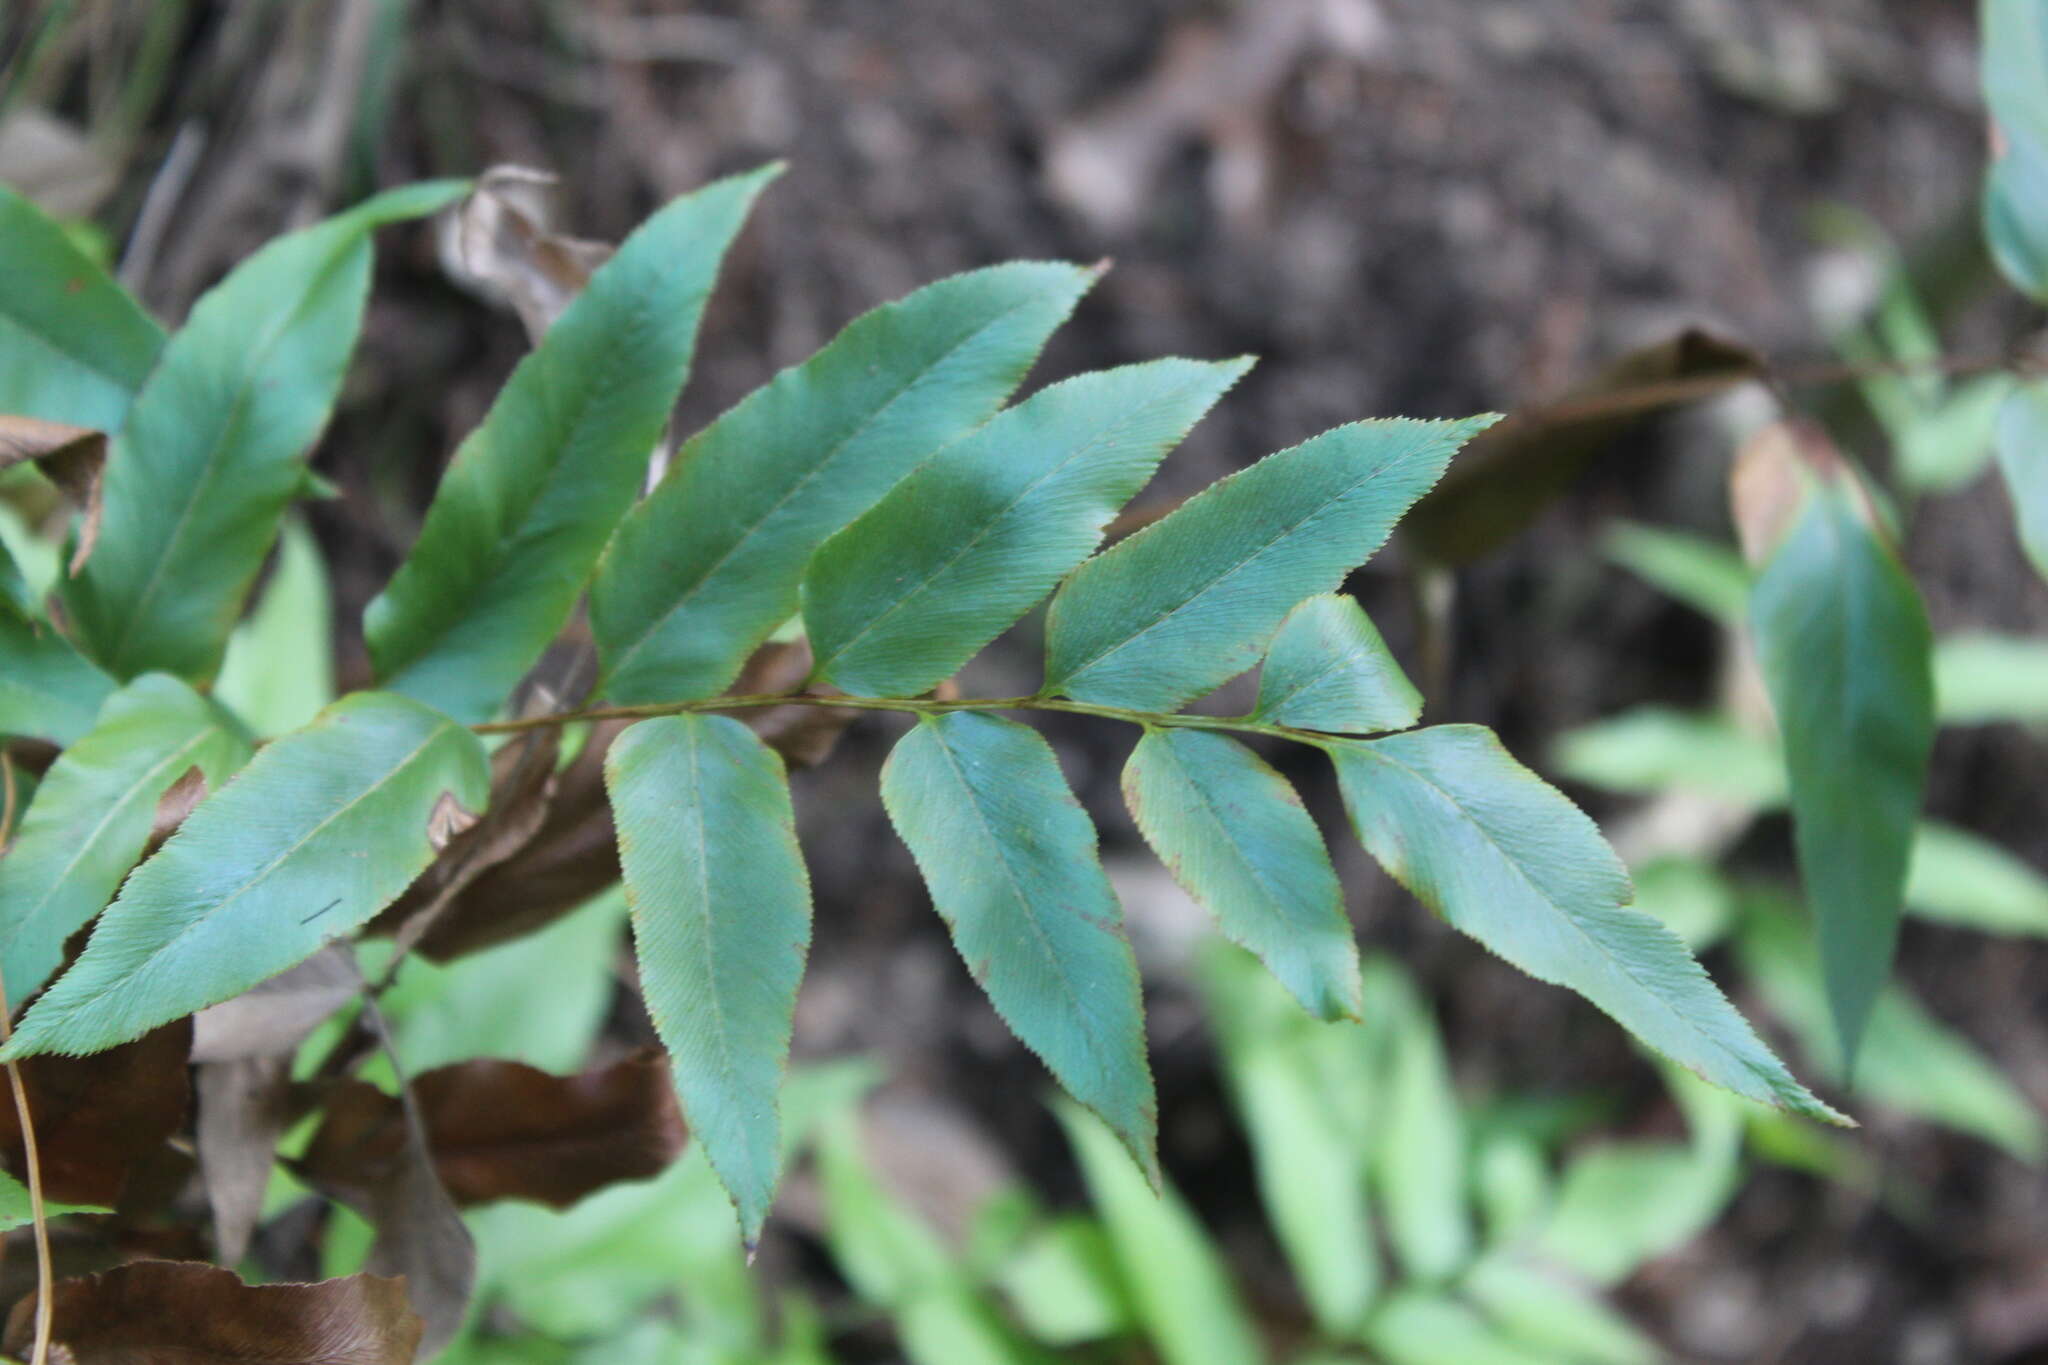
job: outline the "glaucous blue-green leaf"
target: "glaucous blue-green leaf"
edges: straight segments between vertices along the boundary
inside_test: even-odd
[[[1353,1022],[1325,1023],[1304,1017],[1289,996],[1247,954],[1212,943],[1200,959],[1200,976],[1237,1115],[1248,1133],[1261,1202],[1321,1330],[1332,1338],[1352,1335],[1359,1328],[1380,1286],[1380,1270],[1369,1213],[1364,1152],[1327,1100],[1330,1081],[1377,1100],[1385,1092],[1374,1049],[1378,1031]],[[1335,1051],[1352,1065],[1332,1077],[1323,1065],[1332,1034],[1349,1035]]]
[[[92,728],[100,705],[114,689],[115,682],[85,658],[50,625],[9,611],[0,611],[0,735],[34,738],[61,745],[71,743]]]
[[[732,1196],[747,1240],[759,1237],[780,1171],[777,1096],[787,1061],[795,1003],[810,936],[810,887],[796,838],[791,800],[781,760],[745,726],[727,717],[681,715],[644,721],[630,728],[609,748],[605,764],[644,994],[658,1033],[671,1055],[676,1083],[690,1127]]]
[[[2048,878],[2002,847],[1952,825],[1928,820],[1917,827],[1904,895],[1907,906],[1922,919],[1996,933],[2048,937]]]
[[[1082,566],[1064,585],[1051,606],[1047,626],[1048,669],[1045,690],[1084,701],[1150,710],[1172,710],[1254,665],[1290,610],[1309,595],[1331,591],[1384,542],[1397,519],[1439,479],[1457,448],[1497,419],[1484,416],[1460,421],[1379,420],[1349,424],[1272,455],[1206,489],[1166,518],[1119,543]]]
[[[8,265],[0,287],[0,412],[104,430],[118,430],[164,344],[164,332],[133,298],[27,198],[0,185],[0,256]]]
[[[1035,731],[1013,722],[977,713],[957,712],[924,718],[897,745],[882,770],[882,796],[891,821],[912,852],[969,970],[1011,1030],[1042,1059],[1069,1093],[1103,1117],[1148,1171],[1156,1171],[1156,1104],[1146,1053],[1138,973],[1119,905],[1099,861],[1095,829],[1067,786],[1051,748]]]
[[[78,574],[60,583],[67,615],[85,652],[121,679],[156,668],[201,683],[212,678],[245,596],[275,537],[283,510],[304,484],[306,452],[328,420],[360,328],[372,261],[369,233],[381,225],[430,213],[461,193],[460,182],[426,182],[388,192],[334,218],[268,243],[204,296],[163,350],[114,441],[105,473],[98,547]]]
[[[1445,919],[1530,975],[1575,990],[1655,1050],[1739,1095],[1829,1121],[1844,1120],[1795,1081],[1713,983],[1676,934],[1634,905],[1628,876],[1589,818],[1508,754],[1483,726],[1430,727],[1379,740],[1328,743],[1352,821],[1363,844],[1392,876]]]
[[[1062,1102],[1056,1107],[1095,1205],[1106,1227],[1136,1313],[1165,1365],[1256,1365],[1266,1359],[1257,1332],[1214,1245],[1179,1194],[1169,1186],[1155,1192],[1110,1131],[1089,1114]]]
[[[779,164],[721,180],[671,202],[632,232],[516,368],[483,420],[456,452],[409,557],[365,614],[371,656],[385,685],[471,723],[489,717],[566,622],[606,541],[640,489],[651,454],[691,367],[699,321],[725,253],[758,193],[781,171]],[[702,507],[691,515],[722,517],[721,509]]]
[[[1266,653],[1253,720],[1327,732],[1380,732],[1411,727],[1421,714],[1422,697],[1403,672],[1374,625],[1355,599],[1335,593],[1311,596],[1287,615]]]
[[[221,711],[182,682],[161,674],[148,674],[107,698],[95,727],[62,752],[47,773],[21,823],[15,845],[0,862],[0,975],[13,999],[26,1000],[61,965],[64,941],[104,908],[147,846],[160,797],[196,766],[208,791],[214,791],[247,760],[250,750]]]
[[[1374,1191],[1383,1210],[1390,1243],[1409,1277],[1425,1281],[1443,1281],[1462,1267],[1473,1251],[1472,1221],[1467,1190],[1469,1165],[1464,1118],[1440,1032],[1406,973],[1387,959],[1374,959],[1368,966],[1365,988],[1367,1014],[1382,1018],[1383,1056],[1378,1121],[1368,1157]]]
[[[284,524],[274,569],[255,607],[231,635],[213,693],[258,735],[269,739],[302,727],[335,698],[331,605],[326,570],[314,538],[303,522],[293,517]]]
[[[1935,725],[1930,628],[1918,592],[1895,557],[1858,514],[1847,488],[1824,486],[1813,489],[1793,528],[1764,565],[1752,591],[1751,616],[1759,663],[1782,733],[1799,866],[1815,916],[1831,1005],[1850,1057],[1892,962],[1912,834],[1921,806]]]
[[[797,610],[804,567],[820,543],[870,506],[925,458],[990,417],[1020,382],[1040,349],[1097,274],[1058,263],[1012,263],[950,277],[860,316],[811,358],[782,372],[681,447],[664,481],[622,520],[599,566],[591,595],[591,622],[602,662],[601,695],[617,703],[708,697],[730,684],[748,654]]]
[[[1983,195],[1983,223],[1994,261],[2017,288],[2039,300],[2048,300],[2048,14],[2033,0],[1986,0],[1982,7],[1982,82],[1997,140]]]
[[[110,1048],[171,1020],[239,994],[314,954],[326,941],[354,930],[396,898],[429,863],[463,812],[481,812],[489,793],[488,761],[477,737],[416,701],[384,693],[355,693],[328,708],[310,727],[265,746],[235,780],[196,809],[156,854],[135,871],[98,922],[83,953],[28,1012],[5,1051],[8,1058],[44,1053],[83,1054]]]
[[[1994,434],[1997,458],[2015,514],[2016,524],[2023,547],[2037,572],[2048,579],[2048,381],[2033,379],[2017,385],[2000,410]],[[2044,196],[2043,210],[2048,210],[2048,196]],[[2048,222],[2040,230],[2048,235]]]
[[[803,615],[821,677],[857,695],[905,696],[923,692],[949,676],[1030,608],[1097,546],[1108,519],[1148,480],[1161,459],[1250,366],[1250,359],[1216,362],[1168,359],[1088,374],[1045,388],[937,453],[818,549],[803,578]]]
[[[1892,983],[1878,995],[1861,1045],[1857,1070],[1858,1093],[1869,1100],[1983,1138],[2023,1161],[2039,1163],[2048,1151],[2048,1128],[2039,1110],[1967,1036],[1936,1021],[1903,987]],[[1839,1041],[1830,1027],[1815,953],[1796,916],[1787,908],[1758,897],[1751,905],[1736,943],[1740,962],[1774,1012],[1799,1039],[1818,1068],[1830,1076],[1846,1075]]]
[[[1227,937],[1254,952],[1310,1013],[1321,1019],[1356,1017],[1359,1002],[1358,953],[1339,885],[1319,831],[1287,779],[1235,740],[1214,732],[1182,728],[1147,730],[1122,774],[1125,801],[1144,838],[1177,881],[1214,916]]]

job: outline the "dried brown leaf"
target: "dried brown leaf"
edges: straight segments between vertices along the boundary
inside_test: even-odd
[[[610,1184],[653,1177],[674,1161],[687,1138],[664,1057],[649,1048],[605,1067],[560,1077],[511,1060],[475,1059],[428,1071],[416,1078],[412,1088],[440,1180],[457,1204],[465,1207],[505,1199],[523,1199],[563,1208]],[[406,1154],[406,1123],[399,1099],[361,1081],[339,1085],[302,1161],[308,1177],[324,1187],[366,1189],[391,1181]]]
[[[348,947],[332,942],[305,961],[234,998],[200,1011],[193,1019],[192,1060],[201,1064],[291,1054],[321,1023],[356,996],[363,982]]]
[[[108,447],[107,432],[18,415],[0,415],[0,473],[20,463],[33,462],[83,513],[68,571],[77,575],[97,544],[102,511],[102,480]]]
[[[550,194],[557,178],[546,172],[514,165],[500,165],[483,172],[470,195],[441,219],[439,238],[443,267],[458,283],[518,313],[534,345],[587,283],[591,273],[614,253],[612,244],[560,235],[549,230]]]
[[[191,1019],[182,1019],[121,1046],[84,1057],[38,1055],[18,1062],[39,1141],[43,1184],[48,1198],[61,1202],[112,1206],[120,1201],[131,1174],[146,1164],[183,1125],[191,1095],[187,1065],[192,1036]],[[12,1105],[0,1105],[0,1161],[17,1179],[26,1176],[20,1121]]]
[[[247,1285],[226,1268],[192,1262],[138,1261],[98,1274],[60,1281],[54,1288],[53,1360],[64,1365],[411,1365],[421,1344],[422,1320],[409,1306],[402,1282],[365,1274],[308,1284]],[[16,1304],[5,1327],[4,1349],[25,1359],[31,1342],[36,1299],[32,1294]]]
[[[289,1052],[274,1055],[205,1063],[196,1068],[197,1113],[195,1146],[214,1220],[218,1258],[227,1265],[240,1263],[259,1220],[279,1139],[292,1118]]]
[[[1763,362],[1750,348],[1700,329],[1688,329],[1672,339],[1627,353],[1563,399],[1515,413],[1468,443],[1438,485],[1400,523],[1405,542],[1431,561],[1454,565],[1476,559],[1511,539],[1575,481],[1589,461],[1653,413],[1718,395],[1763,373]]]

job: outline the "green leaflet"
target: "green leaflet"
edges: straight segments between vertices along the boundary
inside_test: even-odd
[[[1384,1095],[1376,1053],[1380,1024],[1322,1023],[1307,1018],[1249,955],[1212,942],[1199,960],[1199,977],[1238,1116],[1248,1134],[1261,1202],[1322,1332],[1335,1339],[1355,1334],[1380,1287],[1381,1273],[1369,1214],[1362,1144],[1329,1103],[1333,1090],[1373,1102]]]
[[[30,1224],[32,1220],[32,1202],[28,1188],[12,1176],[0,1170],[0,1232]],[[100,1206],[67,1204],[50,1202],[45,1204],[45,1215],[52,1218],[71,1213],[106,1213],[112,1211]]]
[[[109,697],[93,729],[65,750],[50,768],[22,822],[17,843],[0,862],[0,976],[13,1000],[27,1000],[61,964],[65,940],[103,909],[146,848],[159,798],[195,765],[202,774],[208,791],[214,791],[249,758],[250,750],[218,709],[175,678],[151,673]]]
[[[0,613],[11,615],[18,622],[32,622],[39,616],[27,583],[5,543],[0,541]]]
[[[1389,1297],[1361,1337],[1385,1365],[1566,1365],[1565,1359],[1540,1352],[1497,1331],[1471,1309],[1455,1298],[1415,1289],[1405,1289]]]
[[[1088,1114],[1063,1102],[1056,1109],[1108,1234],[1136,1313],[1166,1365],[1256,1365],[1266,1359],[1256,1330],[1215,1247],[1179,1194],[1168,1186],[1156,1193],[1119,1147],[1114,1135]]]
[[[372,256],[368,235],[377,226],[433,212],[461,192],[460,182],[416,184],[378,196],[339,216],[266,244],[198,302],[138,394],[108,459],[99,546],[79,574],[60,583],[65,610],[85,651],[121,679],[157,668],[202,683],[213,676],[242,601],[275,537],[280,515],[304,483],[306,452],[328,419],[360,327]]]
[[[1751,576],[1738,551],[1726,543],[1684,531],[1617,520],[1602,537],[1602,548],[1608,559],[1632,572],[1651,586],[1719,622],[1738,627],[1745,617]]]
[[[38,738],[60,745],[71,743],[91,729],[101,704],[116,684],[83,656],[50,625],[0,610],[0,735]]]
[[[1098,860],[1095,829],[1069,790],[1050,746],[1028,727],[986,715],[958,712],[923,719],[898,744],[883,767],[880,789],[891,821],[913,854],[964,961],[1012,1032],[1041,1058],[1069,1093],[1103,1117],[1144,1167],[1156,1173],[1156,1103],[1146,1055],[1138,973],[1116,898]]]
[[[1981,632],[1962,632],[1942,638],[1934,645],[1933,666],[1938,721],[1943,726],[1993,723],[2048,724],[2048,638],[2001,635]]]
[[[2002,847],[1959,828],[1928,820],[1917,827],[1904,895],[1906,903],[1920,918],[1995,933],[2048,937],[2048,879]]]
[[[1170,359],[1091,373],[1048,387],[933,456],[821,547],[806,571],[802,590],[804,618],[821,677],[856,695],[913,696],[944,680],[1029,609],[1098,544],[1105,523],[1150,477],[1160,460],[1250,366],[1249,358],[1217,363]]]
[[[2017,384],[1999,411],[1995,432],[1997,459],[2014,509],[2021,542],[2037,572],[2048,579],[2048,381],[2036,379]],[[2048,213],[2048,196],[2044,196],[2043,210]]]
[[[781,761],[747,727],[725,716],[679,715],[636,723],[611,746],[605,764],[643,987],[656,1029],[672,1057],[676,1082],[691,1129],[730,1193],[749,1244],[759,1238],[780,1170],[777,1095],[787,1061],[796,998],[810,936],[810,887],[795,835],[793,810]]]
[[[159,852],[135,871],[97,925],[83,953],[28,1012],[0,1060],[42,1053],[86,1054],[111,1047],[185,1014],[232,997],[307,958],[329,940],[355,929],[396,898],[434,857],[436,837],[455,823],[447,804],[480,812],[489,794],[488,763],[478,738],[417,702],[388,694],[356,692],[326,710],[310,727],[266,746],[232,783],[197,808]]]
[[[820,543],[866,509],[927,456],[986,420],[1019,384],[1039,350],[1097,274],[1065,264],[1015,263],[953,276],[862,315],[807,361],[783,371],[681,447],[666,479],[621,521],[598,569],[591,596],[591,622],[604,668],[599,693],[617,704],[713,696],[731,682],[748,654],[797,610],[804,567]]]
[[[231,635],[213,693],[260,736],[275,737],[303,727],[335,697],[331,608],[327,571],[313,536],[301,519],[291,518],[283,525],[276,566],[253,612]]]
[[[1473,1240],[1468,1196],[1469,1164],[1464,1118],[1438,1026],[1405,972],[1384,958],[1370,961],[1365,988],[1368,1012],[1384,1018],[1385,1048],[1378,1119],[1369,1155],[1373,1189],[1383,1210],[1390,1243],[1409,1276],[1420,1281],[1441,1281],[1455,1274],[1472,1254]]]
[[[1348,809],[1361,841],[1393,877],[1449,921],[1531,976],[1575,990],[1656,1050],[1737,1094],[1831,1122],[1845,1121],[1791,1078],[1671,931],[1633,905],[1628,876],[1589,818],[1511,757],[1483,726],[1437,726],[1377,740],[1328,743]]]
[[[1275,454],[1207,488],[1168,517],[1080,566],[1054,599],[1047,622],[1048,669],[1045,690],[1083,701],[1150,710],[1173,710],[1253,665],[1285,617],[1305,596],[1332,590],[1383,543],[1396,520],[1440,477],[1456,449],[1498,419],[1484,416],[1460,421],[1381,420],[1352,423]]]
[[[1320,834],[1287,779],[1236,741],[1214,732],[1175,728],[1146,731],[1122,774],[1125,802],[1146,840],[1179,883],[1214,915],[1227,937],[1257,954],[1307,1011],[1321,1019],[1356,1017],[1359,1006],[1358,953],[1339,885]]]
[[[97,264],[81,252],[58,225],[28,199],[0,185],[0,258],[8,262],[4,286],[0,288],[0,411],[109,431],[120,428],[136,391],[141,388],[164,343],[163,329]]]
[[[1890,970],[1913,831],[1921,804],[1935,725],[1929,625],[1919,595],[1897,560],[1857,515],[1847,488],[1816,487],[1791,532],[1764,566],[1751,593],[1751,619],[1760,665],[1783,735],[1799,865],[1815,915],[1832,1008],[1849,1056]]]
[[[1340,594],[1320,594],[1307,598],[1289,613],[1269,647],[1261,675],[1258,699],[1252,718],[1263,722],[1319,731],[1368,733],[1402,729],[1414,724],[1422,712],[1422,699],[1393,656],[1373,623],[1355,600]]]
[[[1476,1264],[1460,1282],[1460,1289],[1509,1335],[1538,1349],[1587,1365],[1655,1365],[1664,1358],[1660,1349],[1617,1312],[1566,1275],[1557,1274],[1504,1257],[1493,1257]]]
[[[2048,300],[2048,17],[2034,0],[1985,0],[1982,9],[1982,77],[1987,105],[2003,147],[1987,173],[1983,199],[1984,228],[1994,261],[2016,287],[2037,299]]]
[[[385,685],[471,723],[488,718],[565,623],[612,529],[631,504],[692,361],[699,320],[725,253],[758,193],[781,171],[780,163],[721,180],[673,201],[633,232],[516,368],[484,419],[456,452],[411,553],[366,613],[365,628],[373,661]]]

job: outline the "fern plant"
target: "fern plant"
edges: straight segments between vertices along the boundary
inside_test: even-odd
[[[1630,881],[1590,820],[1475,725],[1415,727],[1420,702],[1359,605],[1337,591],[1488,419],[1358,421],[1264,458],[1106,550],[1104,526],[1250,362],[1167,359],[1090,373],[1008,400],[1096,272],[1053,262],[1006,264],[943,280],[868,313],[684,443],[644,498],[649,462],[689,368],[705,296],[771,167],[719,181],[669,203],[619,247],[515,371],[450,465],[414,546],[362,622],[378,682],[265,743],[212,689],[243,606],[294,499],[316,491],[305,454],[333,408],[364,309],[373,228],[451,205],[464,185],[414,185],[272,243],[227,277],[169,337],[51,222],[13,195],[0,198],[11,272],[2,293],[10,451],[65,474],[107,442],[47,609],[10,562],[0,625],[0,732],[59,746],[0,869],[0,965],[13,1000],[38,992],[0,1059],[98,1053],[253,990],[399,905],[398,952],[420,942],[456,891],[529,836],[564,742],[600,743],[644,992],[690,1125],[754,1239],[780,1171],[777,1099],[810,932],[810,892],[783,761],[747,721],[791,706],[912,718],[881,774],[881,796],[968,968],[1010,1028],[1155,1177],[1153,1103],[1136,966],[1088,819],[1026,714],[1060,711],[1137,729],[1124,790],[1143,835],[1186,888],[1317,1018],[1359,1011],[1360,965],[1323,839],[1288,783],[1242,739],[1310,745],[1332,760],[1357,837],[1391,874],[1443,918],[1533,975],[1578,991],[1657,1051],[1740,1096],[1838,1120],[1772,1056],[1671,931],[1632,905]],[[950,678],[1048,596],[1045,684],[1028,697],[961,697]],[[771,637],[802,635],[808,673],[782,690],[729,691]],[[596,682],[540,663],[576,617],[586,592]],[[1263,662],[1257,707],[1242,717],[1183,709]],[[177,827],[149,857],[153,823]]]

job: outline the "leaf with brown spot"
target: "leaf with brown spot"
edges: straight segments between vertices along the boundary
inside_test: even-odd
[[[680,1154],[687,1136],[664,1060],[655,1049],[645,1049],[612,1065],[561,1077],[514,1061],[477,1059],[424,1072],[413,1083],[437,1172],[452,1198],[463,1207],[505,1199],[523,1199],[563,1208],[613,1183],[652,1178]],[[303,1159],[307,1176],[323,1186],[364,1188],[389,1180],[404,1151],[405,1127],[400,1100],[363,1082],[349,1081],[338,1089]]]
[[[98,539],[102,507],[102,480],[108,449],[108,434],[104,431],[20,415],[0,415],[0,472],[24,462],[34,463],[83,513],[68,571],[75,576],[89,557]]]
[[[397,1279],[360,1275],[308,1284],[247,1285],[225,1268],[192,1262],[138,1261],[102,1273],[59,1281],[52,1296],[54,1320],[52,1361],[67,1365],[411,1365],[421,1341],[421,1319],[407,1304],[405,1286]],[[3,1348],[18,1358],[27,1358],[33,1341],[36,1295],[18,1301],[7,1321]]]
[[[38,1140],[42,1179],[47,1196],[60,1202],[112,1206],[119,1202],[130,1175],[182,1128],[190,1099],[187,1059],[192,1039],[192,1021],[184,1018],[118,1047],[82,1058],[43,1054],[18,1062]],[[14,1104],[0,1104],[0,1163],[18,1178],[26,1175],[19,1117]]]
[[[1745,345],[1690,327],[1674,338],[1626,353],[1562,400],[1522,410],[1472,440],[1435,488],[1414,507],[1400,526],[1407,544],[1438,563],[1459,564],[1483,556],[1516,535],[1576,480],[1589,461],[1651,414],[1718,395],[1763,373],[1762,359]]]

